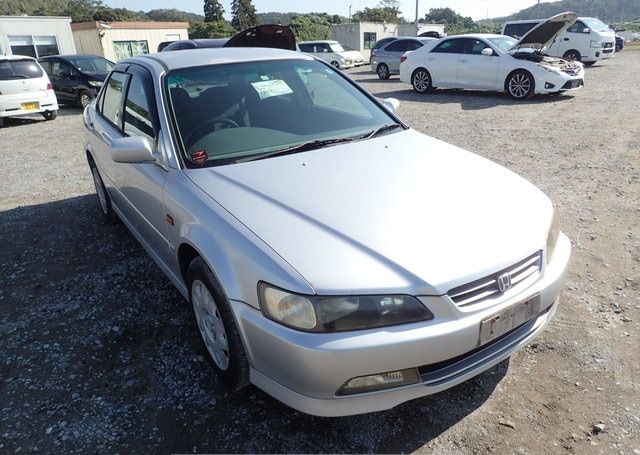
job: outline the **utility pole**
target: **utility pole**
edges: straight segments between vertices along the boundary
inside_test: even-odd
[[[415,23],[418,24],[419,20],[419,0],[416,0],[415,15]]]
[[[540,0],[537,1],[537,6],[536,19],[539,19],[540,4]]]
[[[351,23],[351,14],[352,6],[354,5],[350,4],[349,7],[349,18],[348,22]]]

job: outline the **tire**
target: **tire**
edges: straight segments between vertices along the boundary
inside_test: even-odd
[[[235,321],[231,307],[222,289],[205,261],[200,257],[196,257],[189,266],[187,274],[187,283],[189,291],[189,299],[193,305],[194,317],[198,326],[204,346],[208,353],[216,375],[222,380],[226,387],[234,391],[238,391],[249,385],[249,364],[239,331]]]
[[[381,80],[386,80],[390,78],[390,73],[389,69],[387,65],[383,63],[382,63],[377,66],[376,71],[376,72],[378,76]]]
[[[412,86],[414,90],[418,93],[423,94],[428,93],[432,88],[432,80],[430,74],[426,69],[422,68],[418,68],[413,72],[411,79]]]
[[[334,68],[339,69],[340,69],[340,66],[338,62],[336,61],[332,61],[331,64]]]
[[[89,166],[92,174],[100,211],[103,216],[104,221],[112,225],[120,220],[113,209],[111,199],[105,186],[95,163],[90,157],[89,160]]]
[[[52,110],[54,111],[46,111],[42,113],[42,115],[46,121],[54,120],[57,118],[58,114],[57,110]]]
[[[4,122],[5,124],[4,118],[5,117],[0,117],[0,128],[4,127]]]
[[[522,70],[516,70],[508,76],[505,82],[505,89],[511,97],[517,100],[523,100],[531,98],[535,92],[535,81],[532,75],[528,71]]]
[[[570,61],[581,61],[581,55],[579,51],[571,49],[573,50],[569,50],[564,53],[563,58]]]
[[[94,96],[88,91],[83,89],[78,94],[78,103],[83,109],[93,100]]]

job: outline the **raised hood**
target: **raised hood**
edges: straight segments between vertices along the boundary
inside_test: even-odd
[[[570,12],[559,14],[539,23],[521,38],[510,50],[525,48],[531,48],[539,50],[550,45],[555,40],[558,35],[562,33],[574,23],[577,19],[577,14]]]
[[[256,47],[275,48],[296,51],[296,39],[290,27],[281,25],[267,24],[247,28],[232,37],[225,43],[223,47]]]
[[[544,247],[553,209],[549,199],[529,182],[504,168],[483,158],[412,130],[408,130],[372,139],[301,153],[239,164],[184,171],[192,181],[260,238],[304,277],[319,294],[393,292],[417,295],[440,295],[455,287],[510,266]]]

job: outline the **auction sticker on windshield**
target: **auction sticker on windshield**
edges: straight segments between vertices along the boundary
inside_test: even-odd
[[[293,93],[292,89],[289,87],[285,81],[276,79],[277,80],[271,80],[255,82],[251,84],[257,92],[261,100],[272,97],[284,95]]]

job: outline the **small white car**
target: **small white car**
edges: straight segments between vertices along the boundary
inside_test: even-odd
[[[355,49],[345,45],[342,45],[345,51],[342,55],[347,59],[351,59],[353,62],[353,66],[358,67],[364,65],[365,61],[364,57],[361,52]]]
[[[58,103],[51,84],[45,72],[35,59],[25,56],[0,56],[0,126],[3,126],[5,117],[41,113],[46,120],[52,120],[57,117]]]
[[[355,66],[354,57],[350,52],[345,50],[340,43],[336,41],[326,40],[322,40],[318,41],[308,41],[298,43],[300,51],[321,59],[341,70],[351,68]]]
[[[429,44],[403,56],[400,66],[400,80],[411,84],[416,92],[425,93],[437,87],[497,91],[505,91],[512,97],[519,100],[527,99],[536,94],[557,94],[570,90],[581,89],[584,84],[584,68],[582,63],[548,56],[544,52],[547,46],[560,34],[575,22],[577,16],[573,13],[565,13],[553,17],[530,30],[519,42],[509,36],[489,34],[473,34],[452,36]]]

